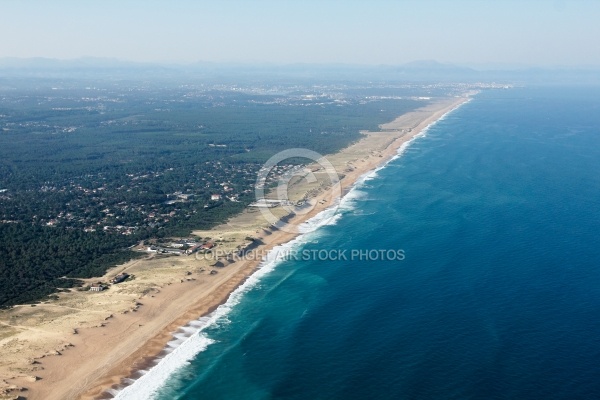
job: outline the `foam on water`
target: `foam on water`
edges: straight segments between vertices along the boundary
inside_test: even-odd
[[[188,363],[194,356],[208,347],[214,341],[201,334],[197,334],[190,337],[168,354],[154,367],[145,374],[130,385],[118,392],[115,398],[120,399],[148,399],[153,398],[157,391],[171,375],[184,365]]]
[[[464,102],[460,104],[443,114],[441,117],[427,125],[423,130],[409,140],[402,144],[398,150],[396,155],[388,161],[378,168],[374,170],[375,176],[378,171],[385,167],[391,162],[401,157],[406,151],[411,144],[418,139],[427,136],[428,131],[435,125],[439,122],[444,120],[452,113],[464,105],[472,101],[472,99],[469,99]]]
[[[307,221],[304,228],[305,232],[289,242],[275,247],[269,252],[257,271],[253,274],[231,294],[226,302],[218,307],[215,311],[207,316],[191,322],[186,326],[181,328],[174,335],[175,339],[169,342],[165,350],[168,354],[163,358],[152,368],[130,385],[117,392],[115,398],[125,400],[149,399],[154,397],[171,375],[184,366],[199,353],[205,350],[213,341],[203,332],[207,327],[219,324],[228,323],[227,317],[235,306],[240,302],[246,292],[257,286],[262,278],[273,270],[284,260],[291,250],[303,245],[315,237],[313,230],[321,226],[335,224],[338,216],[334,214],[336,209],[332,207],[323,211]],[[116,393],[112,389],[109,393]],[[186,336],[185,340],[181,339]]]
[[[306,243],[315,240],[319,235],[318,228],[329,225],[335,225],[342,216],[344,211],[351,211],[356,209],[356,203],[365,199],[367,193],[360,190],[367,182],[377,177],[379,171],[386,167],[391,161],[398,159],[415,140],[426,135],[429,128],[455,110],[459,108],[462,104],[446,113],[408,141],[402,144],[395,156],[379,167],[362,175],[352,186],[348,192],[342,199],[338,199],[334,204],[308,220],[298,227],[299,236],[288,242],[273,248],[261,263],[258,270],[253,274],[241,285],[230,294],[227,301],[210,314],[190,322],[173,334],[173,339],[169,342],[164,350],[167,354],[161,359],[148,371],[143,370],[137,371],[142,375],[134,381],[128,378],[123,380],[123,384],[129,385],[121,389],[111,389],[106,392],[121,400],[145,400],[154,398],[160,389],[168,381],[169,377],[186,365],[198,354],[206,349],[215,341],[208,337],[204,331],[207,327],[229,323],[227,317],[235,306],[240,303],[245,293],[256,287],[263,277],[275,269],[281,262],[286,260],[286,255],[302,246]]]
[[[346,196],[342,199],[342,204],[345,200],[350,203],[358,198],[350,196],[352,192],[358,191],[359,189],[367,186],[366,182],[377,178],[379,171],[387,167],[393,161],[399,159],[412,144],[418,139],[426,136],[428,131],[437,123],[446,119],[448,115],[455,111],[465,104],[471,102],[470,98],[445,113],[439,118],[429,124],[416,135],[401,145],[394,156],[378,167],[361,175],[353,185],[351,189]]]

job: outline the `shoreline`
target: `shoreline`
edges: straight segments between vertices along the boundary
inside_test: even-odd
[[[106,391],[116,388],[123,389],[123,381],[139,375],[139,371],[153,367],[156,360],[164,357],[167,346],[177,331],[202,317],[206,317],[227,301],[235,290],[241,286],[260,269],[263,259],[251,260],[240,260],[228,265],[222,276],[218,273],[208,284],[204,281],[181,283],[192,287],[184,289],[178,284],[161,286],[155,294],[144,295],[138,299],[145,304],[136,312],[116,317],[100,329],[82,331],[69,347],[60,357],[48,357],[43,360],[44,372],[40,381],[30,386],[27,399],[92,399],[113,397]],[[363,132],[363,137],[356,143],[326,158],[333,158],[345,152],[351,155],[362,154],[356,150],[373,140],[384,148],[374,156],[367,155],[340,179],[342,197],[346,195],[363,176],[385,165],[397,156],[400,148],[423,132],[428,127],[469,100],[471,95],[465,93],[465,97],[441,99],[427,106],[400,116],[390,123],[380,125],[380,132]],[[313,197],[314,208],[306,214],[293,216],[289,222],[298,226],[329,208],[335,199],[331,189],[327,189]],[[274,230],[270,232],[261,232],[258,236],[262,242],[258,249],[265,253],[298,237],[300,232],[291,233]],[[341,159],[337,169],[345,165]]]
[[[384,151],[393,150],[393,154],[386,154],[378,164],[374,168],[363,171],[354,179],[350,182],[341,182],[341,199],[352,191],[362,178],[383,167],[401,155],[400,151],[402,147],[408,144],[418,137],[431,126],[441,120],[447,115],[469,101],[471,97],[462,99],[462,100],[433,114],[410,132],[394,139],[392,143]],[[267,260],[254,260],[253,271],[241,281],[238,284],[220,303],[215,305],[204,314],[198,316],[195,320],[207,316],[218,309],[221,305],[226,304],[232,294],[260,269],[262,264]],[[316,207],[309,213],[299,218],[292,218],[291,221],[297,225],[317,217],[331,206],[322,208]],[[145,364],[151,368],[156,367],[162,358],[161,353],[165,351],[167,343],[165,343],[160,353],[153,356],[148,356]],[[272,251],[274,247],[286,244],[303,235],[302,233],[288,234],[289,239],[279,242],[277,241],[270,244],[265,250]],[[125,376],[121,375],[121,380],[130,378],[142,370],[148,370],[148,368],[141,367],[134,370],[130,370],[129,375]],[[168,334],[171,336],[175,330],[188,325],[194,320],[190,319]],[[126,386],[120,385],[118,390],[122,390],[134,383],[131,384]],[[105,388],[104,393],[110,389],[116,389],[114,384],[109,388]],[[318,205],[325,196],[317,198],[317,205]],[[205,328],[203,327],[195,334]],[[141,376],[134,380],[143,378]],[[326,195],[331,196],[331,192]]]

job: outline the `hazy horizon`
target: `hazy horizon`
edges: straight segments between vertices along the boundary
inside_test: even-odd
[[[303,64],[397,65],[419,60],[434,60],[443,63],[480,68],[500,67],[509,68],[540,66],[563,67],[600,67],[600,27],[596,22],[600,17],[600,1],[537,1],[519,2],[511,0],[491,3],[462,0],[450,3],[436,0],[420,1],[401,1],[377,0],[369,2],[328,0],[324,1],[291,1],[258,0],[254,2],[234,0],[214,2],[188,0],[168,3],[157,1],[131,1],[124,4],[112,0],[81,3],[69,0],[44,1],[35,0],[27,2],[7,1],[0,3],[0,12],[3,17],[0,32],[6,39],[0,45],[0,58],[28,58],[37,57],[68,60],[86,57],[112,58],[124,61],[183,64],[202,62],[255,64]]]

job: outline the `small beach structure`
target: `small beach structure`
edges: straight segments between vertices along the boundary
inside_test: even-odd
[[[288,200],[278,199],[266,199],[262,198],[264,199],[260,199],[253,203],[249,204],[249,207],[258,208],[273,208],[281,206],[292,206],[293,204],[292,202]]]
[[[107,287],[104,285],[99,283],[97,284],[92,284],[89,289],[91,291],[95,292],[99,292],[105,290]]]
[[[185,254],[189,255],[190,254],[197,252],[201,247],[203,245],[197,244],[193,246],[186,250],[185,249]]]
[[[215,247],[215,243],[211,242],[209,242],[202,244],[200,247],[201,250],[209,250]]]
[[[116,284],[120,283],[126,280],[130,275],[126,273],[121,273],[111,280],[111,283]]]

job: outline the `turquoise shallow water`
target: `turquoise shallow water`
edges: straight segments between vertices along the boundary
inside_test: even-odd
[[[423,138],[416,140],[403,155],[355,190],[339,211],[336,222],[302,238],[295,250],[404,250],[405,259],[290,260],[280,263],[238,298],[239,302],[196,337],[196,355],[178,372],[153,378],[164,383],[156,397],[164,399],[600,399],[600,153],[600,90],[565,88],[528,88],[485,92],[432,127]],[[182,349],[179,358],[191,357]]]

